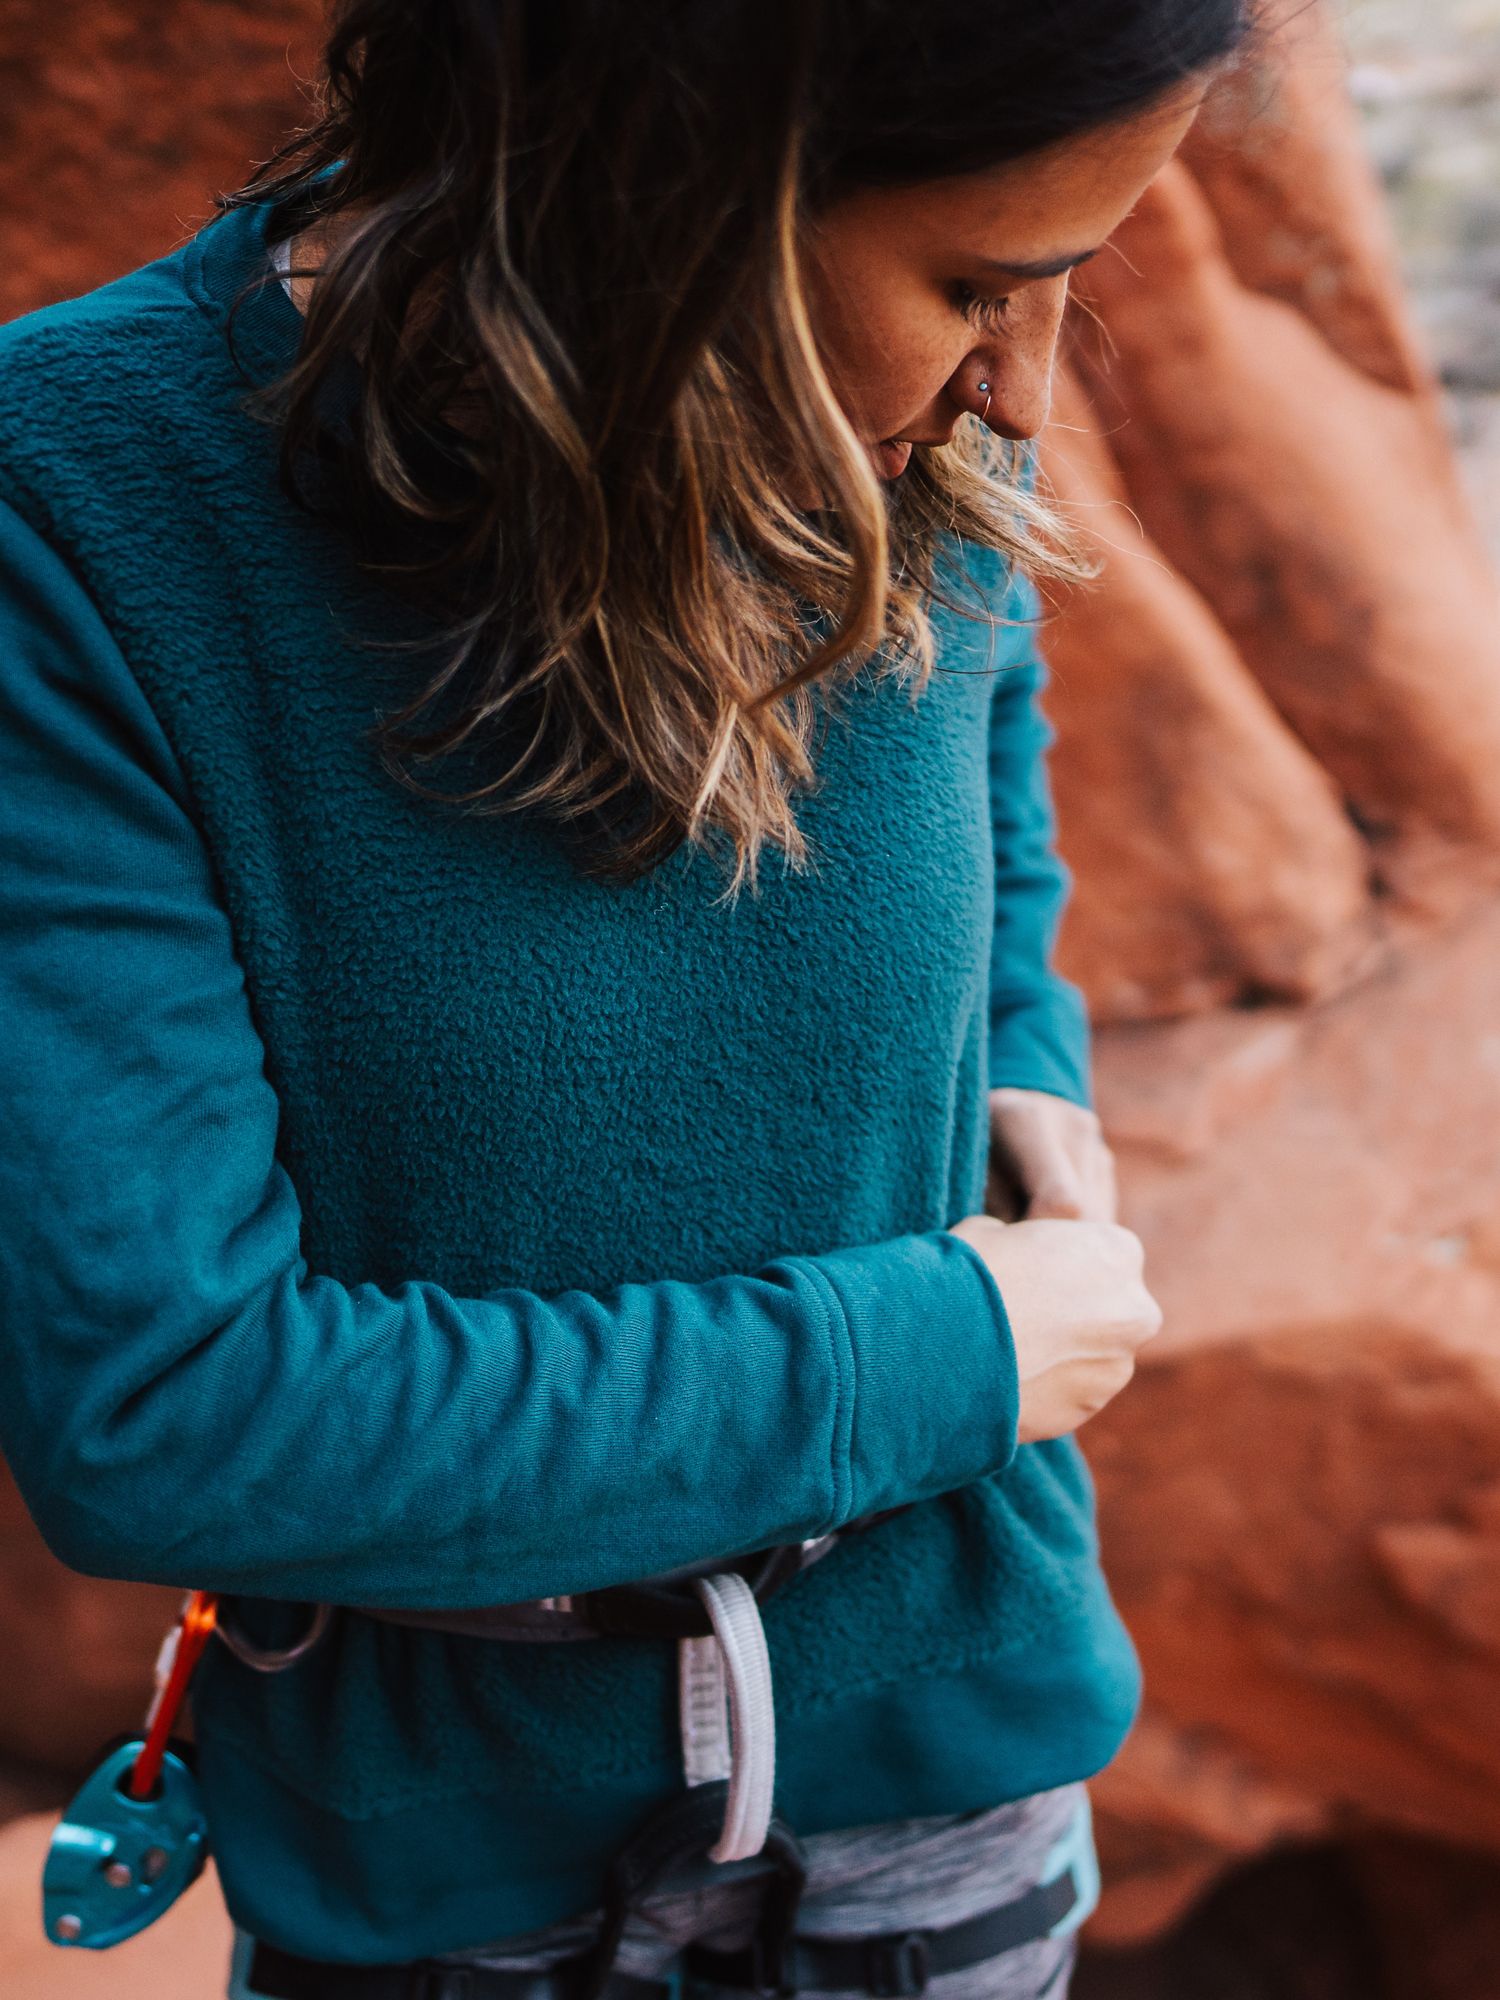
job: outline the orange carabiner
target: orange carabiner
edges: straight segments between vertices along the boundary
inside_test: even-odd
[[[164,1753],[183,1704],[192,1675],[215,1628],[217,1613],[217,1595],[195,1590],[188,1595],[178,1621],[163,1648],[157,1671],[157,1690],[146,1721],[146,1739],[125,1784],[128,1795],[138,1800],[152,1796],[159,1780]]]

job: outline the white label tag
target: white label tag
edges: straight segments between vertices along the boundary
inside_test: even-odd
[[[732,1767],[729,1698],[724,1655],[717,1636],[710,1635],[679,1640],[679,1705],[685,1783],[690,1787],[730,1777]]]

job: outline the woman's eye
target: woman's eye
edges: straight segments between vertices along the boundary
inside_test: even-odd
[[[987,296],[978,293],[966,283],[960,282],[955,288],[955,298],[960,310],[969,321],[982,331],[995,332],[1002,330],[1010,301],[1009,296]]]

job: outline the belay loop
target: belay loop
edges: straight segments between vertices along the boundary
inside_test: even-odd
[[[770,1660],[756,1597],[744,1578],[731,1571],[694,1579],[693,1587],[708,1611],[713,1630],[705,1637],[679,1640],[679,1705],[685,1781],[690,1788],[724,1778],[728,1783],[723,1823],[708,1858],[718,1863],[750,1858],[761,1852],[773,1812],[775,1765],[775,1725]]]

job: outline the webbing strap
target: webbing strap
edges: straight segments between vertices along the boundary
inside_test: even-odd
[[[980,1963],[1056,1932],[1078,1903],[1078,1882],[1071,1869],[997,1908],[950,1927],[849,1938],[793,1937],[803,1875],[800,1847],[780,1822],[773,1822],[766,1855],[773,1866],[752,1944],[742,1951],[720,1952],[695,1942],[683,1948],[683,1973],[712,1985],[764,1995],[813,1991],[870,1995],[885,2000],[921,1995],[934,1977]],[[614,1970],[614,1959],[628,1910],[637,1908],[652,1886],[697,1852],[718,1808],[716,1796],[679,1801],[640,1830],[614,1870],[603,1935],[594,1950],[533,1972],[431,1961],[380,1967],[324,1964],[303,1960],[262,1943],[256,1946],[248,1972],[250,1988],[270,2000],[672,2000],[672,1982],[634,1978]]]
[[[267,2000],[572,2000],[591,1970],[581,1957],[533,1972],[429,1960],[389,1966],[356,1966],[306,1960],[264,1943],[256,1943],[245,1975],[249,1990]],[[599,1989],[599,2000],[675,2000],[670,1981],[638,1979],[613,1971]]]
[[[748,1859],[762,1852],[772,1815],[775,1773],[775,1722],[769,1656],[757,1601],[745,1579],[732,1571],[693,1580],[712,1624],[712,1636],[679,1641],[679,1704],[685,1781],[690,1788],[727,1778],[729,1782],[723,1824],[708,1857],[718,1863]]]
[[[886,2000],[923,1994],[932,1977],[978,1964],[1053,1933],[1078,1902],[1078,1881],[1070,1869],[997,1908],[943,1929],[919,1929],[853,1938],[796,1937],[782,1967],[782,1990],[874,1995]],[[695,1942],[685,1948],[681,1962],[688,1975],[713,1985],[761,1993],[766,1990],[765,1969],[754,1946],[740,1951],[719,1951]]]
[[[606,1992],[629,1915],[640,1908],[652,1891],[684,1865],[701,1859],[715,1831],[727,1817],[727,1787],[722,1781],[678,1794],[648,1816],[614,1857],[606,1876],[601,1931],[586,1961],[585,1976],[575,1984],[570,2000],[599,2000]],[[762,1892],[756,1932],[757,1962],[772,1969],[767,1985],[781,1986],[780,1969],[791,1941],[806,1875],[805,1857],[796,1836],[783,1822],[773,1817],[761,1850],[770,1872]]]

